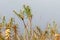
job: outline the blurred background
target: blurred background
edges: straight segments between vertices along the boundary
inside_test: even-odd
[[[32,21],[33,27],[37,25],[41,27],[41,29],[45,29],[45,28],[47,25],[47,23],[52,23],[53,20],[55,20],[58,25],[58,28],[60,28],[60,0],[0,0],[0,19],[2,16],[6,16],[6,21],[9,21],[10,16],[11,17],[15,18],[16,23],[19,23],[20,26],[19,29],[20,27],[19,31],[20,29],[22,33],[23,29],[23,26],[22,28],[23,24],[22,23],[14,13],[13,15],[13,10],[16,10],[17,12],[21,11],[19,10],[22,9],[23,4],[26,4],[30,6],[31,8],[31,9],[33,16],[33,20]],[[60,31],[60,30],[59,29],[59,31]]]

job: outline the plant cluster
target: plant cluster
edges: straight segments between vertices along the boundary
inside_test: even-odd
[[[19,36],[18,34],[17,28],[18,30],[17,26],[18,28],[17,23],[16,25],[13,19],[14,18],[10,18],[9,22],[6,22],[5,15],[2,19],[2,22],[0,24],[0,40],[55,40],[55,34],[59,33],[58,32],[57,27],[57,25],[55,21],[53,21],[53,23],[52,27],[50,23],[48,23],[46,29],[44,31],[38,26],[35,27],[35,29],[32,29],[32,20],[33,16],[31,12],[31,8],[27,5],[23,5],[23,10],[20,10],[20,12],[15,12],[17,11],[13,10],[14,14],[16,14],[19,19],[23,21],[22,22],[24,25],[24,33],[22,34],[18,33],[20,34]],[[29,25],[26,24],[24,20],[25,20],[25,15],[28,20],[27,22],[28,24]],[[4,29],[5,28],[4,32],[5,34],[6,35],[2,35],[2,29]],[[29,31],[29,29],[30,29],[30,30]]]

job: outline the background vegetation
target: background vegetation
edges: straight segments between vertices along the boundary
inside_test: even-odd
[[[58,32],[57,25],[55,21],[52,22],[52,24],[48,23],[46,28],[47,29],[43,30],[37,25],[34,30],[32,27],[32,23],[33,15],[32,16],[31,8],[27,5],[23,5],[23,9],[21,10],[19,11],[21,12],[16,12],[16,10],[13,10],[14,14],[16,14],[17,17],[21,20],[22,20],[22,22],[24,26],[24,33],[22,34],[18,33],[18,29],[17,31],[18,27],[19,24],[16,24],[13,18],[10,18],[9,22],[6,22],[5,16],[3,16],[2,21],[1,23],[0,21],[0,40],[55,40],[55,34],[59,33]],[[24,20],[27,19],[28,19],[27,23],[29,24],[26,24]],[[4,33],[5,34],[2,33],[3,31]]]

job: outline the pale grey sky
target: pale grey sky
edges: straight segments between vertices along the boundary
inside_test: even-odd
[[[12,12],[14,9],[18,11],[22,8],[23,4],[27,4],[31,7],[33,15],[33,22],[35,26],[35,24],[41,26],[42,29],[44,29],[48,22],[52,22],[54,19],[58,24],[60,27],[60,0],[0,0],[0,18],[2,16],[6,16],[7,19],[11,18],[9,17],[14,17],[17,21],[18,23],[19,21],[16,15],[12,13],[14,12]],[[21,26],[21,23],[20,24]]]

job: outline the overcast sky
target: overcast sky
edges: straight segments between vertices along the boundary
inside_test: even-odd
[[[0,17],[5,16],[6,16],[7,20],[11,17],[14,17],[17,21],[17,23],[21,21],[19,20],[15,14],[14,15],[12,11],[14,10],[14,9],[18,11],[22,8],[23,4],[27,4],[31,7],[33,16],[33,21],[34,25],[37,25],[42,26],[40,27],[44,29],[48,22],[52,22],[54,19],[56,21],[59,26],[60,26],[60,0],[0,0]],[[22,23],[20,23],[20,24],[21,24]],[[23,26],[23,25],[22,24],[22,26]]]

